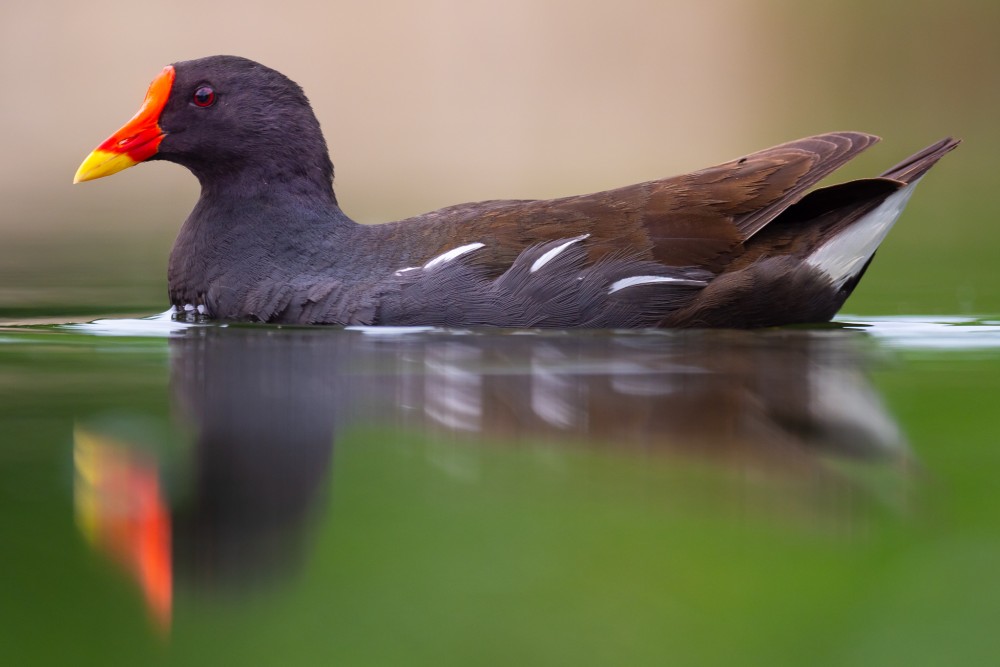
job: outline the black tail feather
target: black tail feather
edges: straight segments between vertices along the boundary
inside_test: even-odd
[[[907,158],[885,172],[880,176],[905,183],[910,183],[924,175],[940,158],[958,146],[961,140],[947,137]]]

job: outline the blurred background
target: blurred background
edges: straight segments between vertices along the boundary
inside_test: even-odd
[[[385,222],[458,202],[495,198],[543,198],[594,191],[692,170],[800,136],[843,128],[879,133],[886,140],[833,177],[838,180],[873,175],[941,136],[955,135],[966,142],[925,180],[846,312],[991,314],[1000,310],[1000,285],[992,268],[1000,238],[993,158],[1000,150],[1000,4],[990,1],[879,0],[805,4],[791,0],[676,2],[658,0],[461,2],[446,0],[325,3],[173,0],[155,5],[93,0],[87,3],[7,0],[0,9],[0,82],[6,98],[0,109],[0,202],[0,315],[148,311],[165,306],[165,264],[174,236],[197,197],[197,182],[183,169],[160,162],[108,179],[73,187],[71,177],[83,157],[136,111],[150,79],[167,63],[218,53],[240,54],[278,69],[303,85],[321,119],[337,170],[336,189],[344,210],[361,222]]]

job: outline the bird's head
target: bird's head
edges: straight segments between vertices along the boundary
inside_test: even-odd
[[[332,179],[332,167],[318,122],[302,89],[281,73],[250,60],[233,56],[212,56],[169,65],[154,79],[137,114],[93,151],[80,166],[74,178],[74,183],[107,176],[147,160],[168,160],[188,167],[203,183],[235,174],[249,172],[264,178],[293,178],[301,176],[329,184]]]

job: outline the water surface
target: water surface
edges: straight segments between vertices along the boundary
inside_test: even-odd
[[[0,328],[0,523],[4,584],[0,613],[2,664],[718,664],[971,663],[998,653],[987,621],[1000,613],[1000,587],[993,572],[1000,550],[996,471],[1000,462],[1000,321],[988,318],[845,318],[827,327],[740,332],[550,332],[185,325],[162,318]]]

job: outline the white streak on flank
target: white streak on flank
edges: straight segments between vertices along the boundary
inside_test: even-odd
[[[530,269],[530,273],[535,273],[571,245],[580,241],[584,240],[590,236],[590,234],[584,234],[570,239],[556,247],[549,250],[535,260]]]
[[[687,286],[704,286],[708,283],[704,281],[663,276],[647,276],[633,276],[615,281],[608,290],[608,294],[612,294],[620,290],[635,286],[662,283],[672,283]]]
[[[422,267],[406,267],[398,270],[394,272],[394,276],[400,276],[408,272],[418,270]]]
[[[429,260],[423,265],[423,269],[430,269],[453,260],[463,255],[483,247],[485,243],[477,242],[457,247],[445,252]]]
[[[838,289],[848,280],[856,275],[875,252],[903,210],[919,180],[917,179],[886,198],[883,203],[839,234],[826,242],[806,258],[805,262],[828,275]]]

